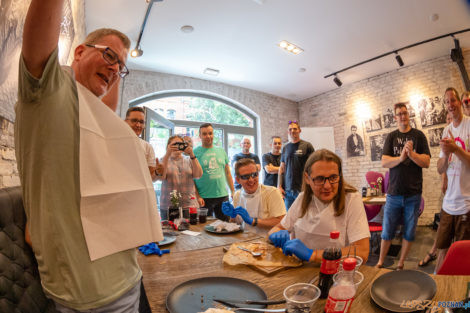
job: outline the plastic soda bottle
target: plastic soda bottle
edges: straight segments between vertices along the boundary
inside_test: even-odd
[[[321,292],[320,296],[321,300],[327,298],[329,290],[333,283],[333,275],[338,272],[339,264],[342,255],[341,251],[341,247],[338,237],[339,239],[340,231],[331,231],[330,234],[330,243],[327,249],[325,249],[323,253],[318,286]]]
[[[356,292],[356,288],[354,282],[354,275],[356,264],[356,258],[346,258],[343,263],[343,271],[338,274],[338,279],[330,289],[327,301],[325,307],[325,313],[348,313],[352,304]]]

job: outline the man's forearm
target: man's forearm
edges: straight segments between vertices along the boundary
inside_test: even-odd
[[[35,77],[40,79],[48,59],[51,54],[57,46],[58,42],[63,9],[63,0],[51,0],[47,1],[33,0],[30,5],[25,21],[23,32],[23,38],[22,53],[27,69]]]
[[[234,185],[232,176],[230,171],[230,167],[227,165],[226,164],[225,172],[226,180],[229,187],[232,195],[234,194]]]
[[[423,168],[428,168],[430,164],[430,156],[426,154],[411,153],[413,154],[410,156],[409,157],[412,161],[420,167]]]
[[[446,173],[448,165],[448,156],[443,156],[445,157],[440,158],[437,163],[437,169],[439,174],[441,174]]]
[[[382,167],[387,168],[392,168],[400,164],[401,162],[400,157],[395,157],[384,155],[382,157],[381,163]]]
[[[458,148],[454,153],[460,160],[460,161],[468,167],[470,167],[470,154],[462,149],[463,148],[458,147]]]

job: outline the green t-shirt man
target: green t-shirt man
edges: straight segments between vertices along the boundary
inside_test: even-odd
[[[206,148],[199,146],[194,150],[194,154],[197,158],[203,170],[203,174],[200,179],[194,180],[200,196],[205,199],[210,198],[219,198],[228,196],[228,192],[226,186],[227,182],[225,174],[225,167],[229,162],[228,156],[223,148],[218,147]]]

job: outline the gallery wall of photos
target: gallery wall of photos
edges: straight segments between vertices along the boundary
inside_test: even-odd
[[[378,114],[365,121],[350,125],[346,127],[346,132],[350,133],[346,140],[347,157],[363,157],[367,154],[364,144],[364,138],[368,137],[370,146],[370,157],[371,161],[380,161],[382,156],[383,147],[388,134],[397,128],[397,121],[394,119],[393,106],[384,110],[382,114]],[[421,129],[426,136],[428,140],[430,147],[434,147],[438,146],[446,123],[446,117],[447,113],[443,101],[442,97],[437,96],[420,99],[416,106],[414,107],[406,101],[410,119],[410,126],[413,128]],[[357,129],[354,135],[353,132],[355,125]],[[352,149],[355,149],[355,153],[351,153]],[[358,127],[359,123],[362,126]]]

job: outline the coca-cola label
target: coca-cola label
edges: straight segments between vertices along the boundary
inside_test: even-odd
[[[321,266],[320,271],[325,274],[333,274],[337,273],[339,266],[339,260],[331,260],[323,259],[322,262]]]
[[[350,299],[342,300],[336,299],[330,296],[329,295],[325,306],[325,312],[328,313],[348,313],[350,309],[351,305],[354,300],[354,297]]]

